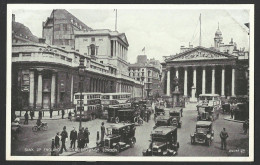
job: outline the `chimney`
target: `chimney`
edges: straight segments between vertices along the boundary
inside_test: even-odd
[[[12,22],[15,22],[15,14],[12,14]]]

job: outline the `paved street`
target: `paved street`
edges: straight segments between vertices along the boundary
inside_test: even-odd
[[[225,120],[223,115],[220,115],[220,118],[214,122],[213,127],[215,134],[214,141],[210,147],[203,145],[199,144],[193,145],[190,144],[190,135],[195,129],[197,111],[194,110],[193,106],[185,107],[182,120],[183,125],[178,130],[178,140],[180,144],[180,147],[178,152],[178,156],[243,156],[248,154],[248,135],[244,135],[242,129],[242,123],[233,122]],[[48,131],[42,131],[34,133],[31,129],[36,121],[29,121],[29,125],[23,126],[22,133],[19,134],[19,140],[15,141],[12,141],[12,154],[17,155],[50,155],[51,140],[55,135],[56,132],[61,132],[63,126],[66,125],[68,134],[74,125],[77,129],[80,123],[72,121],[72,123],[66,119],[60,119],[58,120],[47,120],[49,127]],[[136,137],[137,141],[134,148],[130,148],[126,150],[119,153],[118,156],[142,156],[143,149],[147,149],[148,145],[149,145],[150,133],[154,124],[153,118],[148,122],[141,126],[137,126],[136,131]],[[83,122],[83,127],[88,127],[90,132],[90,142],[89,146],[94,148],[96,140],[96,133],[98,129],[99,131],[102,120],[97,119],[92,121],[87,122]],[[227,141],[228,146],[228,150],[220,150],[220,139],[219,134],[223,127],[225,127],[229,133],[229,137]],[[74,156],[85,155],[95,155],[112,156],[108,153],[98,153],[94,151],[88,150],[89,151],[74,154]],[[67,141],[67,148],[69,148],[69,141]],[[105,123],[106,127],[111,123]],[[36,151],[38,147],[39,151]],[[35,151],[29,151],[33,149]]]

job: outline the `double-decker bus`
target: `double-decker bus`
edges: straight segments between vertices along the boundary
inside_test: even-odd
[[[101,93],[82,93],[82,97],[80,99],[80,93],[75,93],[74,96],[74,104],[76,107],[76,120],[80,120],[80,106],[82,105],[81,119],[84,120],[90,120],[94,118],[99,116],[102,110],[101,109]]]
[[[131,103],[127,103],[127,102],[131,97],[131,93],[103,93],[101,97],[101,103],[105,111],[109,107],[114,107],[129,108],[131,107]]]

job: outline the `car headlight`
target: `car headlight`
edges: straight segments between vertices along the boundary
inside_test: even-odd
[[[207,138],[210,138],[211,137],[208,133],[207,136]]]
[[[161,152],[161,149],[158,149],[158,152]]]
[[[147,149],[148,152],[152,152],[151,151],[150,147],[149,149]]]

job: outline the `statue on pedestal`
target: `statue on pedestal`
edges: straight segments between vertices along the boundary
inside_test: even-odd
[[[173,83],[175,87],[175,88],[172,94],[172,103],[173,107],[182,106],[180,102],[180,94],[181,94],[179,90],[179,86],[178,88],[179,84],[179,78],[176,76],[173,81]]]

